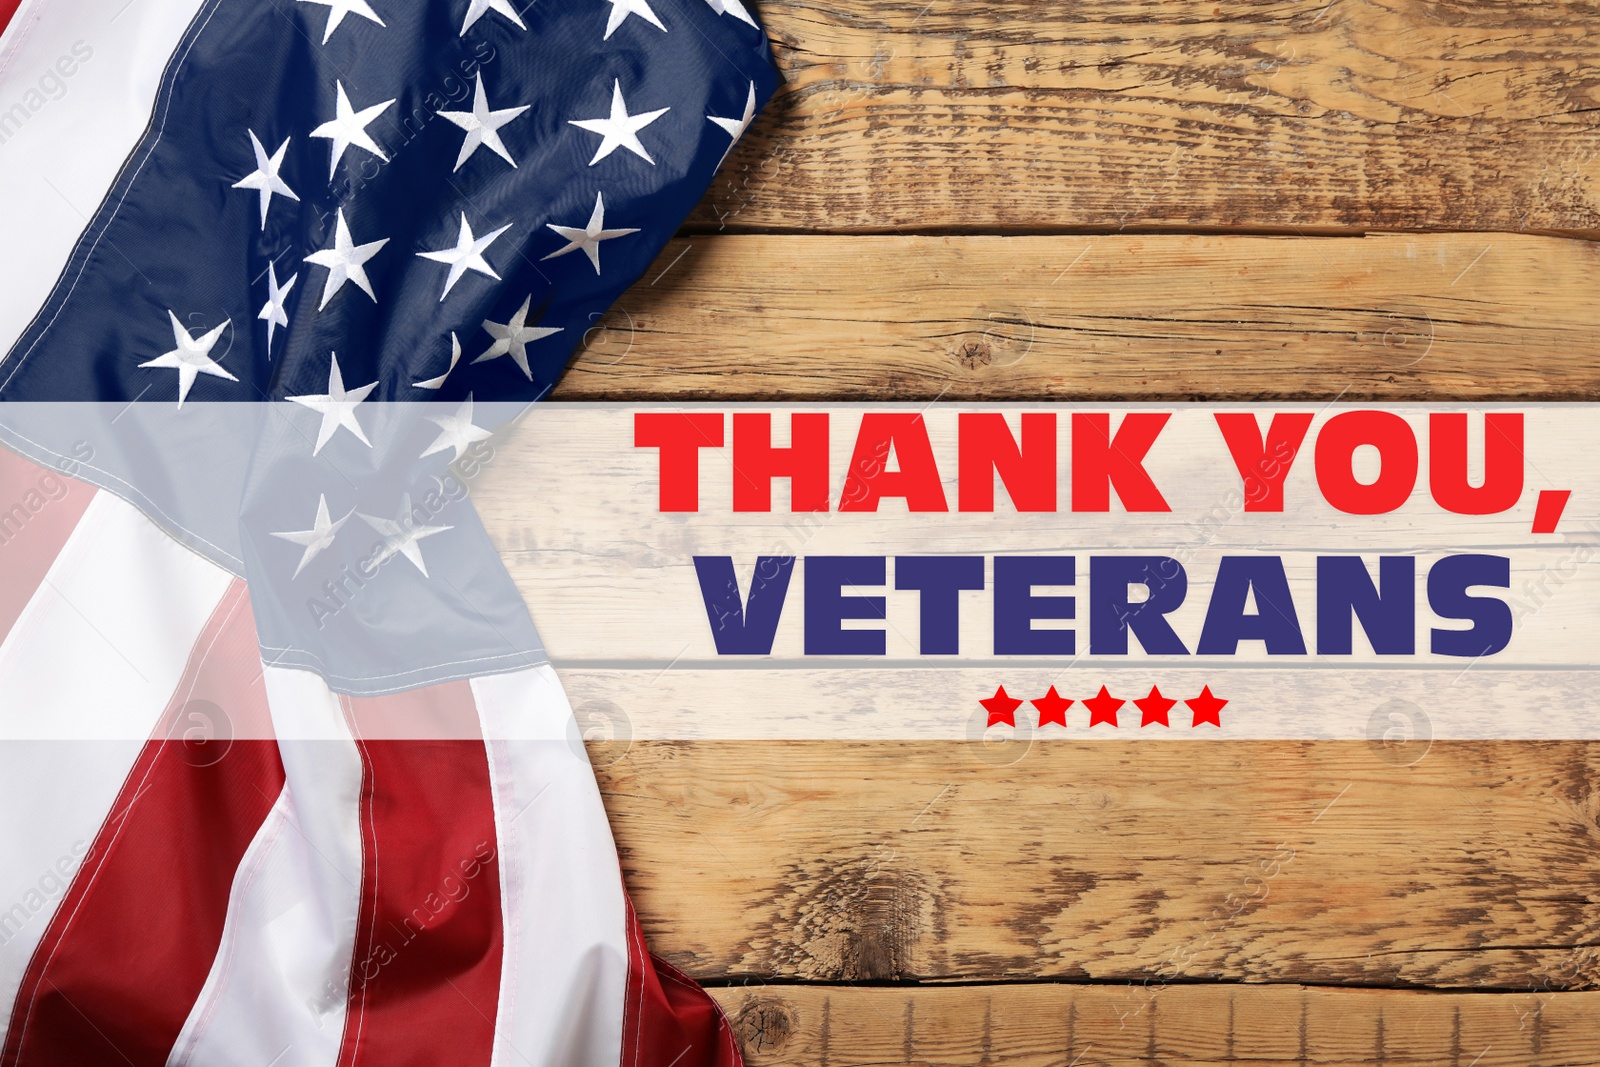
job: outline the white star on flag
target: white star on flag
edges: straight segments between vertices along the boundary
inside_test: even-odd
[[[342,208],[337,211],[334,248],[317,251],[306,257],[306,262],[327,268],[329,273],[318,310],[322,311],[347,281],[353,282],[376,302],[376,296],[363,266],[388,243],[388,238],[356,246],[343,217]]]
[[[300,404],[321,414],[318,438],[313,451],[315,457],[341,427],[348,430],[365,445],[372,447],[355,415],[355,409],[378,385],[377,381],[349,390],[344,387],[336,353],[333,352],[327,393],[321,394],[285,397],[289,401]]]
[[[436,390],[442,387],[449,375],[455,368],[462,354],[462,349],[456,333],[452,332],[450,336],[452,350],[449,365],[444,373],[434,378],[423,381],[413,382],[413,387],[430,390]]]
[[[608,0],[612,5],[603,39],[608,40],[629,15],[637,15],[664,32],[666,28],[649,6],[648,0]]]
[[[285,302],[298,278],[298,273],[290,277],[286,283],[280,287],[275,276],[275,265],[269,261],[268,281],[269,291],[268,300],[259,313],[258,319],[267,321],[267,352],[270,360],[275,327],[280,326],[287,327],[289,322],[285,308]]]
[[[434,526],[417,524],[413,515],[410,495],[406,494],[402,499],[400,510],[396,519],[379,518],[357,512],[358,516],[384,538],[384,548],[374,563],[379,565],[396,555],[404,555],[426,578],[428,574],[418,542],[425,538],[453,529],[453,526]]]
[[[358,14],[382,27],[386,25],[365,0],[299,0],[299,2],[319,4],[330,8],[322,42],[325,46],[347,14]]]
[[[448,449],[453,450],[452,462],[459,459],[473,443],[489,439],[493,434],[473,423],[473,400],[471,393],[452,415],[426,415],[427,419],[440,427],[442,431],[435,440],[420,456],[425,457]]]
[[[388,162],[388,157],[366,131],[366,126],[373,122],[382,112],[395,103],[394,98],[358,111],[354,110],[340,81],[336,81],[336,117],[313,130],[310,136],[333,141],[328,179],[333,180],[338,163],[347,149],[353,145],[371,153],[384,162]]]
[[[730,134],[732,142],[719,163],[719,167],[753,122],[756,110],[756,90],[755,83],[751,81],[745,107],[742,116],[738,119],[723,118],[714,116],[707,116],[708,121],[712,122]]]
[[[602,141],[588,165],[593,166],[620,148],[625,148],[654,165],[654,161],[638,139],[638,132],[668,112],[670,107],[636,115],[629,115],[618,79],[614,83],[614,90],[609,117],[603,119],[581,120],[569,120],[569,123],[587,131],[602,135]]]
[[[270,535],[301,546],[305,549],[292,577],[297,577],[313,559],[332,544],[339,530],[350,517],[348,513],[338,521],[330,521],[325,495],[319,495],[317,511],[311,530],[284,532],[272,532]]]
[[[478,20],[491,11],[501,14],[523,30],[528,29],[508,0],[469,0],[469,5],[460,34],[462,38]]]
[[[530,343],[561,332],[563,328],[531,327],[527,325],[531,302],[531,294],[524,301],[519,310],[503,325],[485,321],[482,328],[495,338],[489,349],[473,360],[473,364],[489,361],[509,354],[528,380],[533,380],[525,348]]]
[[[253,131],[248,131],[258,169],[234,184],[231,188],[258,191],[259,197],[261,230],[264,230],[271,200],[274,194],[280,194],[298,202],[300,198],[286,183],[279,174],[291,138],[286,138],[270,159]]]
[[[706,0],[714,12],[719,15],[730,14],[754,27],[758,25],[740,0]]]
[[[597,275],[601,273],[599,243],[604,241],[639,232],[638,228],[605,229],[603,194],[597,193],[595,205],[590,219],[586,227],[568,227],[547,223],[547,227],[567,239],[569,243],[564,247],[544,257],[543,261],[559,257],[581,248],[589,258]]]
[[[475,238],[463,211],[462,211],[457,244],[453,247],[436,251],[417,253],[419,257],[446,264],[450,267],[444,289],[439,300],[443,301],[460,278],[470,269],[499,281],[501,277],[490,267],[482,254],[491,243],[512,227],[508,224],[480,238]]]
[[[178,373],[178,408],[182,406],[199,373],[203,373],[237,382],[237,377],[227,371],[211,358],[210,353],[223,332],[232,323],[230,318],[197,339],[190,334],[169,308],[169,316],[174,336],[175,348],[138,366],[142,368],[176,369]]]
[[[494,111],[488,108],[481,72],[477,78],[472,112],[439,111],[439,116],[467,131],[454,170],[459,171],[480,146],[486,146],[513,166],[518,165],[500,138],[498,130],[530,109],[529,105]]]

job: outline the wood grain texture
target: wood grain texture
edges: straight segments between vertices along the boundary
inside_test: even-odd
[[[957,400],[962,399],[1585,399],[1600,393],[1600,244],[1502,233],[1336,238],[1201,236],[1039,237],[852,237],[753,235],[674,240],[654,267],[590,333],[553,399]]]
[[[1126,0],[1044,5],[1028,0],[886,0],[869,6],[840,0],[768,0],[758,5],[786,82],[694,218],[700,227],[848,231],[1196,227],[1342,231],[1380,229],[1600,232],[1600,25],[1591,2],[1426,3],[1421,0],[1247,0],[1220,5],[1208,0],[1155,4]]]
[[[556,398],[631,400],[1591,400],[1600,388],[1600,248],[1530,233],[1600,238],[1600,22],[1595,5],[1347,0],[1072,4],[765,0],[759,7],[787,81],[678,240],[586,341]],[[590,743],[635,902],[655,951],[711,981],[754,1065],[1407,1064],[1465,1067],[1599,1062],[1600,968],[1600,748],[1580,742],[1438,742],[1416,763],[1368,742],[1062,743],[996,749],[978,742],[633,741]],[[573,702],[627,731],[629,704],[596,670],[563,670]],[[517,509],[488,507],[496,530],[522,530]],[[1381,230],[1464,231],[1424,236],[1334,237]],[[543,545],[516,544],[512,565],[529,567]],[[775,682],[767,703],[810,699]],[[834,688],[845,714],[868,704]]]
[[[1574,993],[1492,997],[1388,991],[1208,986],[1141,986],[1071,987],[1023,984],[999,988],[903,989],[852,987],[755,987],[714,989],[743,1044],[750,1067],[964,1067],[1004,1063],[1008,1067],[1091,1067],[1352,1064],[1365,1063],[1415,1067],[1524,1067],[1531,1064],[1600,1065],[1600,994]]]
[[[1418,700],[1454,683],[1487,699],[1448,717],[1459,724],[1497,692],[1522,696],[1527,736],[1587,737],[1594,722],[1571,699],[1595,678],[1571,667],[1596,664],[1594,629],[1600,618],[1600,535],[1600,426],[1588,404],[1521,407],[1524,477],[1519,503],[1500,514],[1465,516],[1446,513],[1430,494],[1431,475],[1419,475],[1407,503],[1388,514],[1352,516],[1329,505],[1317,488],[1316,443],[1325,425],[1353,407],[1319,402],[1294,406],[1313,421],[1289,473],[1280,512],[1246,513],[1245,486],[1209,407],[1158,404],[1168,420],[1141,462],[1170,511],[1072,513],[1072,426],[1084,410],[1075,405],[1025,405],[1055,421],[1056,510],[1018,513],[1002,488],[994,511],[960,512],[958,424],[967,412],[1003,413],[1015,428],[1023,404],[919,405],[949,511],[912,512],[892,498],[873,513],[839,511],[866,407],[754,404],[772,417],[775,439],[788,439],[791,411],[827,419],[829,509],[793,513],[785,479],[776,479],[771,511],[734,512],[737,453],[731,428],[743,417],[717,404],[699,411],[722,428],[725,445],[700,451],[696,513],[659,511],[660,451],[634,446],[636,416],[672,417],[683,405],[547,404],[495,438],[492,457],[475,466],[474,500],[492,539],[532,610],[549,654],[560,664],[656,665],[627,696],[647,695],[633,714],[655,716],[683,693],[691,718],[704,708],[728,713],[706,733],[659,733],[654,736],[726,736],[722,723],[761,720],[742,710],[751,693],[781,683],[804,713],[837,709],[830,692],[854,685],[897,711],[916,707],[957,730],[969,696],[939,698],[939,684],[975,698],[1018,658],[996,655],[997,579],[987,564],[984,590],[963,595],[958,628],[963,670],[875,672],[875,666],[935,665],[920,655],[922,595],[898,589],[900,563],[886,564],[882,589],[863,582],[856,592],[884,598],[884,655],[835,664],[836,674],[761,670],[813,659],[804,636],[811,562],[825,556],[1062,555],[1077,557],[1074,670],[1092,694],[1107,663],[1160,672],[1163,687],[1175,666],[1213,672],[1207,683],[1236,667],[1283,698],[1315,691],[1306,712],[1341,736],[1326,712],[1331,704],[1357,711],[1360,725],[1375,703],[1355,694],[1375,688]],[[1514,633],[1509,645],[1463,677],[1459,658],[1430,656],[1434,616],[1424,596],[1412,630],[1418,659],[1375,656],[1358,637],[1350,654],[1318,658],[1352,671],[1332,679],[1293,669],[1307,660],[1266,654],[1257,642],[1220,657],[1195,656],[1222,557],[1267,552],[1281,556],[1292,592],[1289,603],[1312,652],[1319,648],[1317,558],[1351,552],[1413,556],[1420,576],[1443,554],[1489,551],[1507,557]],[[1085,619],[1097,612],[1090,557],[1170,552],[1184,569],[1185,593],[1166,615],[1188,651],[1156,665],[1140,653],[1107,655]],[[723,619],[705,605],[694,559],[728,556],[745,597],[761,555],[799,556],[765,660],[718,656]],[[1530,533],[1540,491],[1559,488],[1573,493],[1556,536]],[[1395,404],[1383,409],[1408,420],[1423,455],[1437,453],[1429,425],[1438,409]],[[1559,667],[1543,682],[1497,676],[1513,666]],[[685,668],[707,663],[739,667],[738,675],[695,675]],[[1491,728],[1457,737],[1506,737],[1500,717],[1485,715]],[[822,736],[859,736],[824,713]],[[1277,406],[1251,405],[1259,426],[1271,423]],[[901,737],[941,736],[925,719]],[[1125,414],[1108,405],[1088,408],[1121,425]],[[709,684],[717,699],[702,704],[697,686]],[[1377,663],[1382,675],[1360,677]]]
[[[629,885],[653,950],[702,979],[766,981],[1229,981],[1530,991],[1593,988],[1600,980],[1600,748],[1576,742],[1435,742],[1421,761],[1401,766],[1370,742],[1217,742],[1201,745],[1037,744],[1018,760],[971,742],[613,742],[592,748]],[[575,704],[583,700],[583,672],[566,673]]]

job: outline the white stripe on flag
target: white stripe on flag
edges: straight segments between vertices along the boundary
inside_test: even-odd
[[[286,772],[285,792],[252,843],[235,880],[222,944],[203,992],[185,1024],[168,1064],[208,1067],[333,1067],[338,1057],[345,1018],[362,883],[361,800],[364,769],[339,700],[316,674],[268,667],[265,678],[275,727],[281,739],[279,745]]]
[[[143,742],[149,737],[182,675],[198,635],[232,581],[232,576],[174,541],[135,508],[109,492],[97,493],[0,649],[0,737],[15,739],[116,739]]]
[[[150,120],[161,74],[183,33],[201,6],[199,0],[162,0],[156,3],[109,0],[35,0],[17,13],[0,46],[0,144],[7,162],[0,170],[0,233],[4,233],[6,254],[0,264],[0,360],[47,298],[88,219],[100,204]]]
[[[202,1034],[208,1033],[217,1008],[225,1002],[222,987],[232,979],[241,942],[250,931],[240,929],[258,919],[248,911],[247,902],[252,900],[252,889],[263,876],[273,851],[285,834],[292,834],[289,789],[285,786],[243,856],[234,874],[223,936],[207,980],[176,1041],[167,1061],[170,1067],[195,1062],[195,1048]]]
[[[471,680],[489,752],[502,886],[505,943],[493,1067],[615,1067],[620,1060],[627,970],[626,909],[619,863],[595,779],[577,735],[570,706],[552,668],[543,666],[530,670]]]
[[[175,691],[199,634],[228,587],[231,576],[172,541],[129,504],[109,494],[97,493],[0,649],[0,734],[9,739],[0,749],[0,810],[13,814],[0,827],[0,1005],[0,1040],[9,1024],[10,1010],[29,960],[85,851],[95,839],[133,764]]]

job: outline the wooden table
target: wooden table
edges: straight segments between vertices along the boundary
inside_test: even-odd
[[[680,238],[590,337],[556,398],[628,400],[1183,399],[1594,399],[1600,386],[1600,114],[1600,8],[1591,2],[1352,0],[1285,2],[768,0],[760,6],[787,82]],[[1449,1064],[1453,1067],[1599,1063],[1600,955],[1600,751],[1579,742],[1436,743],[1419,762],[1387,760],[1370,742],[1050,743],[1005,766],[980,762],[960,743],[742,742],[639,742],[596,761],[633,896],[655,951],[717,989],[753,1065]],[[504,499],[486,510],[516,570],[519,515]],[[585,670],[563,673],[577,703]]]

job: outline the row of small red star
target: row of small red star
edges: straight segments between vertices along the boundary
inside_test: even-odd
[[[1153,725],[1170,726],[1169,713],[1179,701],[1162,696],[1158,686],[1152,686],[1149,695],[1131,702],[1141,713],[1141,728]],[[1182,701],[1193,713],[1192,727],[1209,724],[1220,728],[1220,711],[1229,702],[1213,695],[1207,684],[1197,697]],[[1097,695],[1081,702],[1090,712],[1089,727],[1103,724],[1118,728],[1118,710],[1128,701],[1111,696],[1103,685]],[[1014,714],[1024,701],[1011,697],[1001,685],[992,697],[978,701],[988,713],[988,726],[1003,725],[1016,726]],[[1038,727],[1054,724],[1066,727],[1066,711],[1076,701],[1061,697],[1052,685],[1044,697],[1029,701],[1038,712]]]

